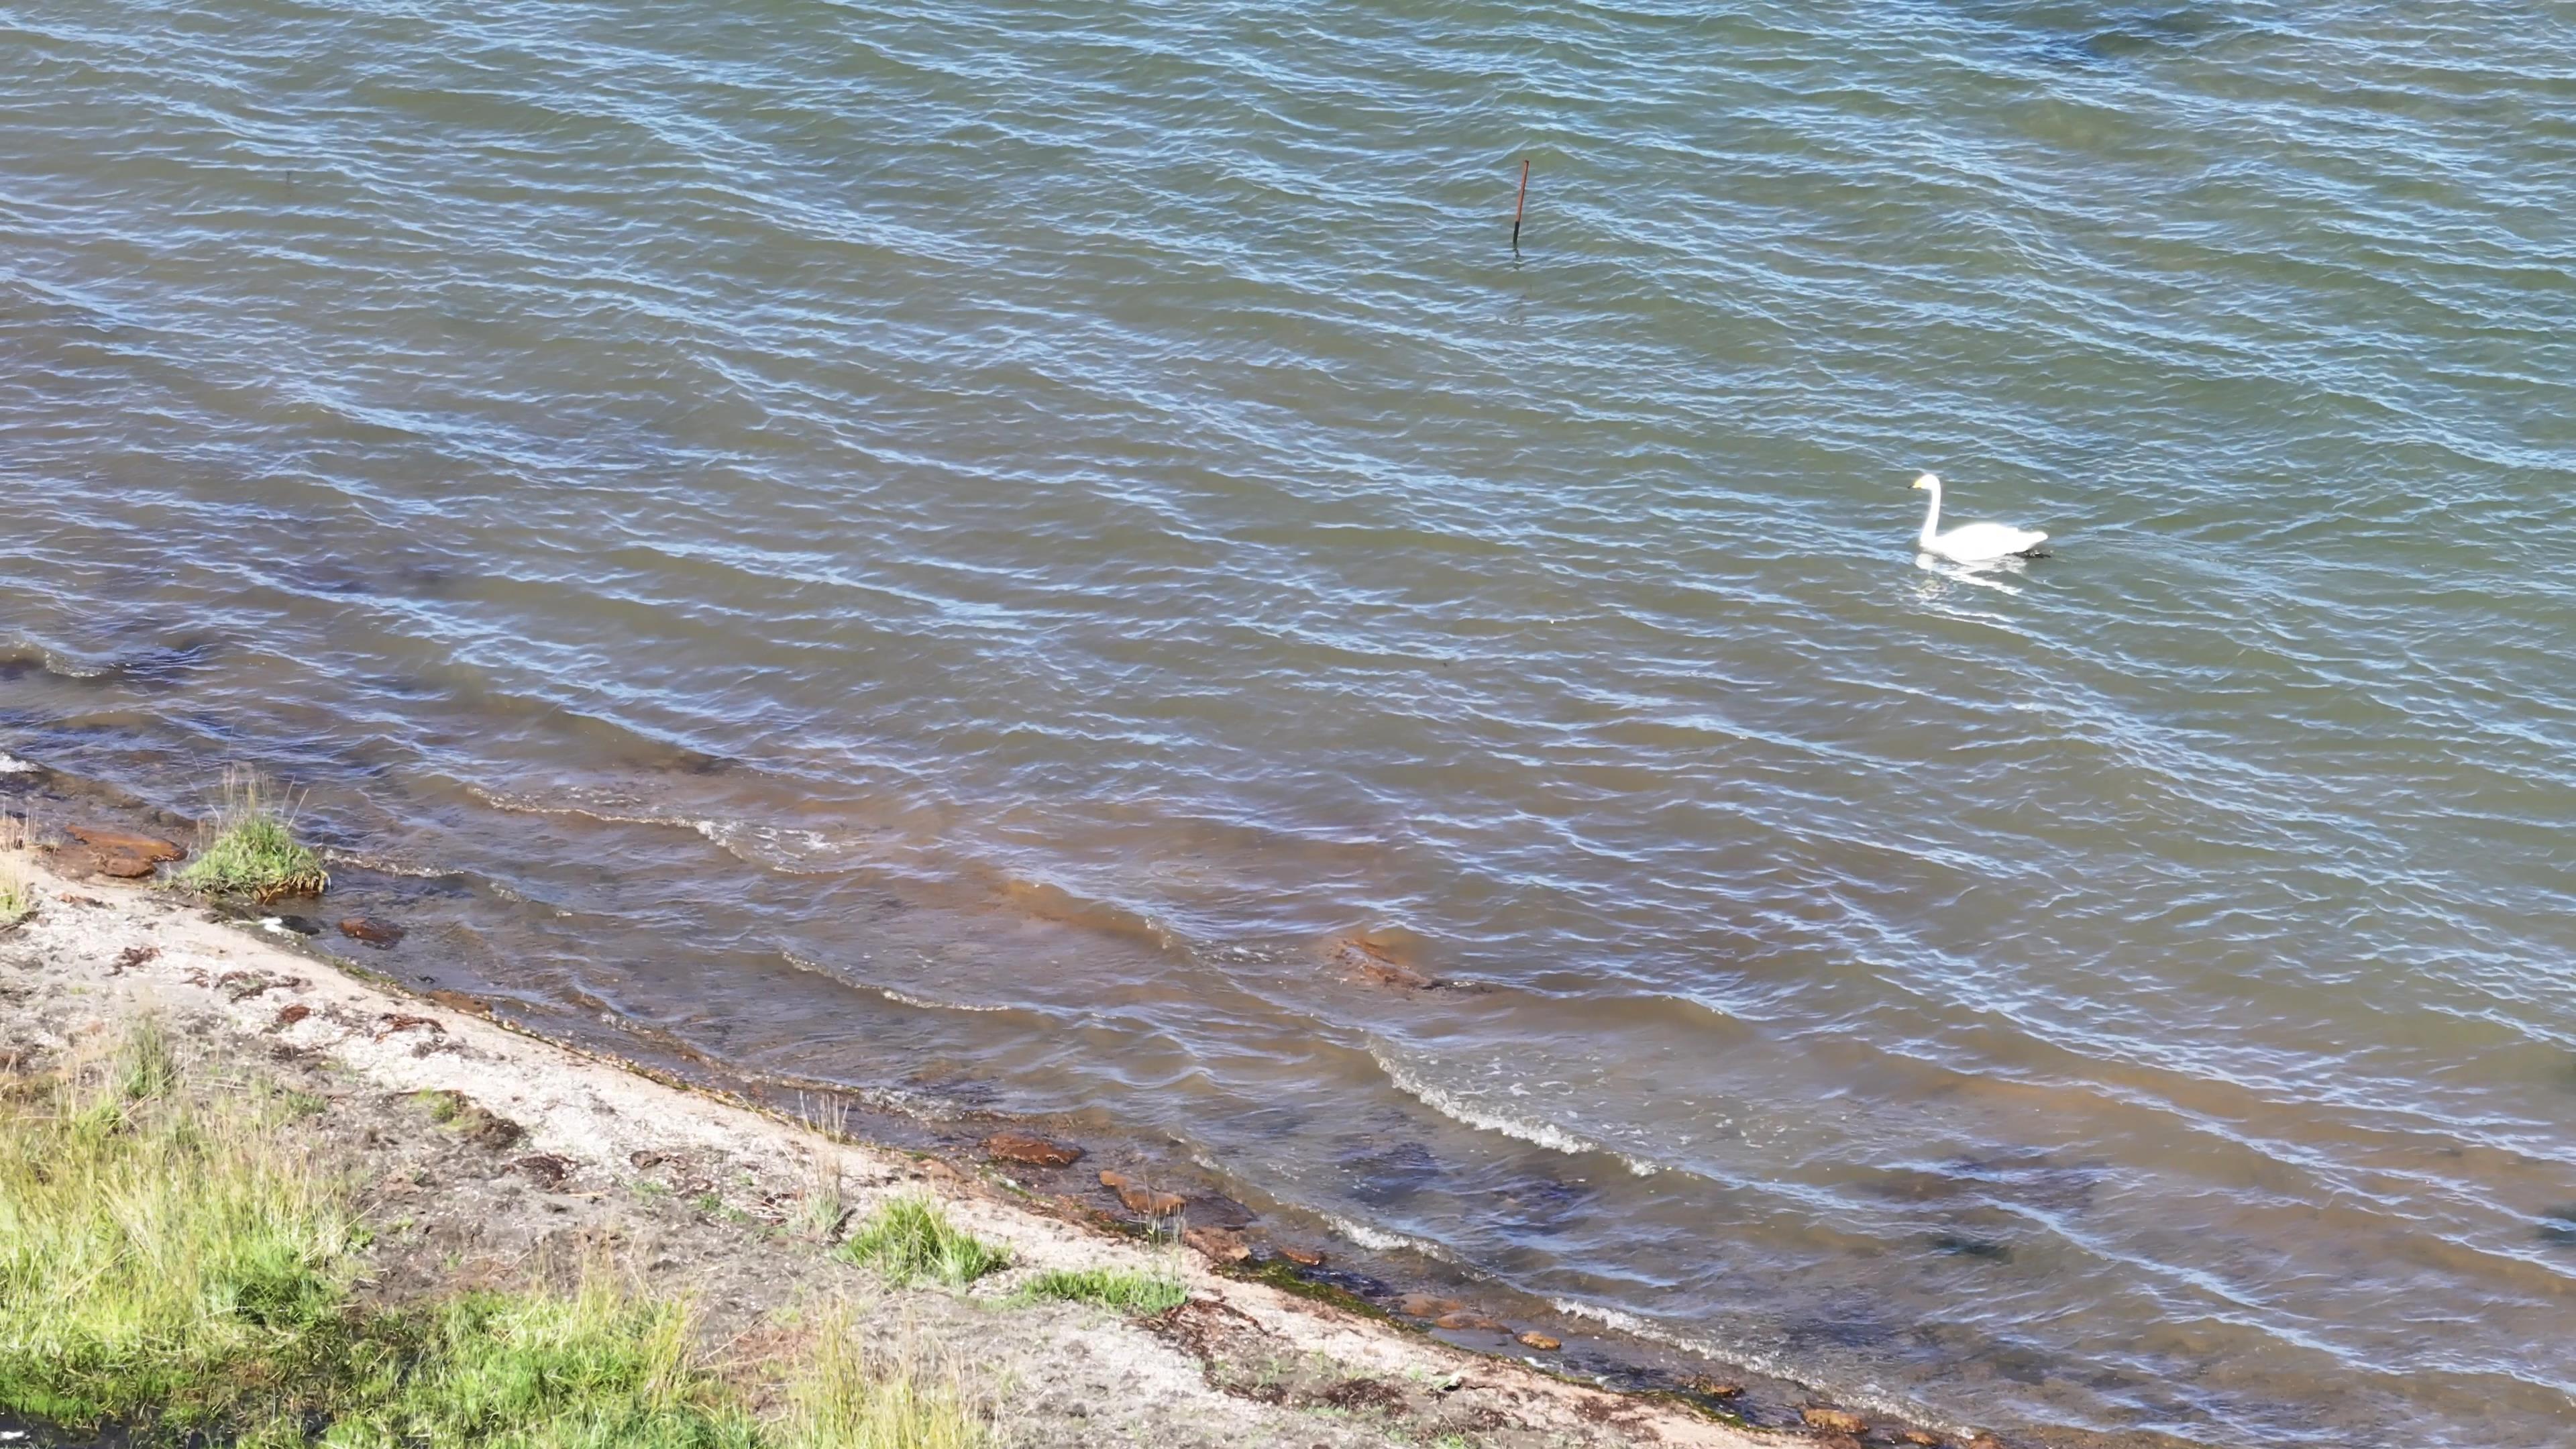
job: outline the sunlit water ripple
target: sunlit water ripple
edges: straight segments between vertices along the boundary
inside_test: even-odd
[[[222,6],[0,0],[1,747],[188,805],[218,760],[251,760],[312,789],[308,818],[350,858],[472,885],[437,943],[511,998],[625,1019],[720,1059],[942,1109],[1084,1114],[1166,1135],[1259,1198],[1604,1319],[1957,1422],[2153,1431],[2208,1445],[2565,1446],[2576,1414],[2576,936],[2562,835],[2575,810],[2576,18],[2565,5],[2143,4],[1152,6],[379,0]],[[1943,471],[1957,509],[2051,529],[2056,557],[1996,575],[1915,566],[1919,467]],[[1346,970],[1354,931],[1455,990],[1404,992]],[[1535,163],[1521,259],[1506,244],[1519,158]]]

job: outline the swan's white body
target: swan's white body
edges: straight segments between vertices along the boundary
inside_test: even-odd
[[[1912,486],[1930,491],[1931,496],[1918,541],[1922,551],[1960,563],[1981,563],[2030,554],[2048,539],[2048,533],[1989,522],[1966,523],[1945,532],[1938,529],[1942,486],[1937,476],[1928,472],[1919,476]]]

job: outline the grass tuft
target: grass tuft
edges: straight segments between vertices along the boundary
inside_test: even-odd
[[[224,798],[211,833],[192,861],[174,877],[180,885],[208,896],[245,896],[262,904],[284,896],[323,893],[329,878],[317,853],[294,837],[294,812],[274,804],[256,773],[230,769],[225,775]]]
[[[872,1267],[899,1285],[929,1280],[959,1288],[1008,1265],[1008,1250],[979,1240],[950,1221],[942,1209],[925,1196],[902,1196],[884,1203],[838,1250],[850,1262]]]
[[[411,1352],[391,1361],[358,1396],[361,1402],[334,1422],[327,1442],[335,1449],[389,1449],[412,1445],[489,1445],[528,1449],[750,1449],[761,1442],[756,1422],[735,1403],[695,1350],[690,1315],[684,1303],[638,1301],[621,1291],[604,1270],[593,1270],[574,1294],[468,1292],[404,1324]]]
[[[16,854],[29,848],[35,839],[30,819],[23,815],[13,816],[0,811],[0,931],[5,931],[31,916],[37,907],[37,894],[33,884],[13,858]]]
[[[1187,1300],[1189,1288],[1178,1276],[1164,1272],[1102,1267],[1079,1270],[1049,1270],[1030,1283],[1024,1291],[1029,1297],[1090,1303],[1117,1312],[1139,1315],[1161,1312]]]
[[[365,1263],[366,1234],[345,1193],[289,1136],[301,1113],[260,1092],[191,1093],[164,1033],[147,1023],[120,1045],[0,1104],[0,1417],[138,1445],[218,1443],[288,1449],[973,1449],[987,1436],[953,1376],[874,1371],[855,1348],[846,1310],[784,1367],[785,1389],[766,1418],[743,1386],[715,1371],[685,1303],[637,1298],[596,1266],[574,1292],[474,1290],[401,1309],[362,1308],[351,1292]],[[919,1203],[881,1218],[881,1242],[912,1242],[933,1277],[1000,1258]]]
[[[973,1449],[987,1440],[982,1421],[972,1412],[954,1374],[932,1377],[913,1365],[900,1365],[890,1372],[875,1372],[857,1349],[850,1314],[845,1307],[825,1318],[809,1357],[787,1392],[787,1408],[774,1425],[779,1449]]]
[[[81,1428],[154,1419],[178,1426],[272,1415],[292,1393],[284,1388],[333,1334],[360,1238],[355,1218],[335,1190],[243,1113],[200,1112],[167,1096],[174,1073],[165,1038],[150,1026],[138,1030],[108,1071],[81,1074],[0,1120],[0,1412]]]
[[[114,1055],[112,1075],[120,1097],[127,1102],[139,1102],[165,1096],[177,1083],[179,1070],[167,1032],[157,1019],[147,1017],[133,1024]]]

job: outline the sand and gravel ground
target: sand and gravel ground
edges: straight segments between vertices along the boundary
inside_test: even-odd
[[[35,916],[0,934],[0,1073],[37,1074],[90,1038],[156,1015],[179,1042],[193,1079],[248,1088],[264,1080],[311,1103],[298,1129],[351,1182],[377,1235],[366,1291],[389,1301],[567,1273],[606,1259],[659,1295],[691,1297],[714,1354],[747,1359],[801,1314],[850,1300],[881,1352],[955,1370],[971,1387],[1003,1445],[1295,1446],[1740,1446],[1816,1439],[1739,1430],[1674,1402],[1599,1392],[1266,1285],[1216,1273],[1198,1255],[1105,1232],[1015,1194],[1006,1178],[825,1135],[508,1029],[462,1006],[422,999],[363,978],[323,954],[228,921],[169,891],[55,874],[36,854],[15,853],[40,897]],[[831,1238],[890,1194],[930,1193],[958,1223],[1010,1250],[1013,1266],[962,1291],[893,1287],[831,1254]],[[1047,1268],[1161,1267],[1185,1276],[1191,1300],[1162,1314],[1132,1319],[1083,1304],[1028,1301],[1018,1290]],[[847,1209],[838,1226],[817,1225],[810,1204],[837,1192]]]

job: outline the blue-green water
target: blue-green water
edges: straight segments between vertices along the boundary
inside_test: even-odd
[[[2208,1445],[2562,1446],[2576,1439],[2576,672],[2575,11],[2565,4],[1141,5],[0,2],[0,745],[188,805],[228,758],[290,777],[344,857],[471,882],[476,906],[418,937],[528,1004],[658,1029],[720,1058],[947,1108],[1067,1115],[1163,1135],[1275,1213],[1439,1255],[1505,1286],[1953,1423],[2153,1431]],[[1917,567],[1922,467],[1945,475],[1954,511],[2050,529],[2055,558],[1986,575]],[[1373,983],[1335,940],[1356,931],[1463,991]],[[1519,160],[1534,162],[1521,259],[1506,245]]]

